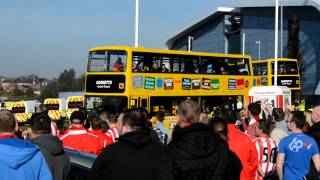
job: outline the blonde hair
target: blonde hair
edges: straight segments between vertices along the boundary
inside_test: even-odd
[[[200,115],[201,112],[199,103],[195,102],[197,101],[189,100],[185,100],[181,102],[178,109],[178,113],[180,117],[181,122],[183,122],[194,123],[199,121]]]
[[[312,118],[312,112],[310,111],[305,111],[304,113],[306,121],[309,125],[311,127],[313,125]]]

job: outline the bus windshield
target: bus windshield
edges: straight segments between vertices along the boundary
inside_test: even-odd
[[[95,110],[96,112],[105,111],[106,111],[117,114],[118,113],[122,112],[126,109],[128,101],[127,97],[123,96],[98,96],[100,97],[88,96],[90,97],[86,97],[86,106],[88,110]]]
[[[59,110],[59,104],[46,104],[47,109],[50,110]]]
[[[298,74],[298,67],[297,62],[291,61],[278,61],[278,72],[276,72],[280,75],[291,75]],[[272,62],[272,74],[274,74],[274,62]]]
[[[11,111],[13,112],[11,113],[25,113],[25,107],[13,107]]]
[[[126,70],[127,59],[127,55],[126,51],[118,50],[100,50],[96,51],[91,51],[89,54],[88,67],[88,71],[91,72],[125,72]]]
[[[69,102],[68,104],[68,108],[79,108],[83,106],[83,102],[81,101],[72,101],[74,102]]]

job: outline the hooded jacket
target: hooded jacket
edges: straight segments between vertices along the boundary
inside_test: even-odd
[[[164,152],[161,162],[160,175],[161,180],[200,180],[223,179],[227,169],[228,161],[228,146],[220,137],[214,134],[212,129],[201,123],[194,123],[187,127],[181,128],[176,128],[173,134],[172,141],[168,145]]]
[[[23,179],[30,180],[28,179],[37,180],[52,180],[52,176],[45,159],[37,146],[35,145],[16,138],[5,138],[0,140],[0,176],[2,180],[25,180]]]
[[[64,151],[62,143],[62,141],[55,136],[53,136],[49,134],[44,134],[39,136],[32,139],[31,142],[38,145],[46,160],[52,174],[54,180],[65,180],[69,179],[69,175],[71,164],[70,166],[70,161],[68,156]]]
[[[159,166],[160,159],[163,148],[161,144],[153,141],[150,135],[150,132],[138,132],[137,131],[133,132],[127,133],[119,137],[118,142],[117,142],[106,147],[104,151],[99,155],[93,165],[88,180],[98,180],[103,179],[108,180],[112,179],[121,180],[135,179],[154,180],[158,178],[158,174]]]

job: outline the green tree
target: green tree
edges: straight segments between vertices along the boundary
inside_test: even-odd
[[[47,98],[53,98],[58,97],[59,89],[59,84],[57,82],[53,81],[54,82],[50,82],[42,91],[40,95],[40,100],[42,100],[42,101]]]
[[[25,95],[26,99],[30,100],[35,98],[35,95],[33,90],[32,87],[28,87],[25,92]]]
[[[76,85],[75,70],[72,68],[68,70],[65,69],[62,73],[60,73],[58,80],[59,86],[59,90],[62,91],[74,91],[76,87]]]
[[[4,88],[1,86],[0,87],[0,96],[4,96],[5,94]]]
[[[76,86],[75,90],[78,91],[84,91],[85,77],[85,73],[84,73],[77,79],[76,80]]]
[[[18,100],[22,100],[24,96],[25,95],[23,91],[17,88],[15,89],[14,89],[11,95],[11,98],[9,99]]]

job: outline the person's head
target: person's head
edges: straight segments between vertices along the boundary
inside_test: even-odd
[[[39,135],[42,134],[50,134],[51,130],[51,120],[49,116],[47,114],[43,113],[37,113],[32,116],[30,122],[30,127],[32,135],[33,136]]]
[[[48,109],[46,105],[44,104],[40,104],[39,109],[40,107],[40,112],[46,112]]]
[[[17,128],[17,123],[13,114],[8,110],[0,110],[0,134],[7,133],[14,133]]]
[[[70,118],[70,122],[74,125],[79,126],[84,126],[86,118],[84,114],[80,111],[75,111],[71,114]]]
[[[191,100],[187,99],[189,100],[185,100],[180,103],[178,110],[179,119],[180,119],[182,123],[194,123],[199,121],[200,115],[200,104],[195,101]]]
[[[306,123],[311,127],[313,125],[312,116],[312,112],[308,110],[306,110],[305,112],[304,110],[305,120],[306,118]],[[319,120],[320,122],[320,119]]]
[[[235,124],[237,120],[236,112],[230,109],[229,109],[225,111],[224,110],[222,116],[225,121],[229,124]]]
[[[164,121],[164,116],[165,116],[163,112],[162,111],[158,111],[160,112],[157,112],[155,116],[156,116],[157,121],[162,122]]]
[[[94,130],[98,130],[102,129],[102,120],[101,119],[97,117],[93,117],[91,120],[91,128]]]
[[[272,114],[274,121],[278,122],[284,120],[285,114],[285,113],[282,108],[275,108],[272,110]]]
[[[292,111],[290,115],[288,121],[287,119],[288,125],[289,130],[293,131],[298,130],[302,130],[305,124],[305,117],[303,113],[304,112],[298,111]]]
[[[158,69],[158,64],[157,63],[153,63],[152,66],[153,69]]]
[[[215,134],[219,135],[219,136],[225,140],[227,140],[228,134],[227,124],[225,120],[219,117],[209,118],[209,124],[208,122],[209,127],[213,128]]]
[[[264,134],[268,135],[270,134],[271,126],[271,122],[268,121],[264,119],[259,119],[261,120],[257,121],[257,125],[255,131],[255,136],[258,137],[262,137],[260,136]]]
[[[314,123],[316,123],[320,121],[320,106],[315,106],[312,112],[312,116],[311,116],[313,124]]]
[[[145,115],[141,112],[137,110],[133,109],[129,109],[129,110],[125,112],[120,114],[119,119],[119,123],[118,121],[119,127],[119,131],[120,135],[135,131],[139,131],[144,132],[148,130],[147,125],[147,120]]]
[[[122,60],[121,57],[118,57],[116,63],[118,64],[122,64]]]
[[[248,109],[249,115],[254,116],[259,116],[260,112],[261,112],[261,108],[260,104],[256,103],[250,103],[248,107]]]
[[[208,124],[208,115],[206,113],[202,112],[200,113],[199,122],[200,122],[204,124]]]
[[[109,114],[107,111],[102,111],[99,116],[99,117],[102,121],[107,122],[107,121]]]

